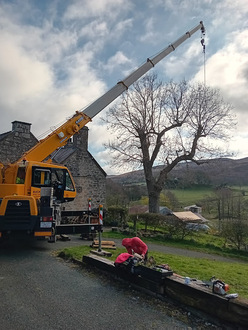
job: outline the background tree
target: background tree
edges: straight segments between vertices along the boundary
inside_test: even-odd
[[[166,205],[167,207],[172,209],[173,210],[177,209],[179,206],[179,202],[176,196],[175,195],[175,194],[168,190],[169,191],[165,191],[164,194],[165,195],[167,200],[168,200],[168,204]]]
[[[217,216],[219,221],[219,226],[218,230],[221,231],[222,227],[221,223],[225,221],[234,220],[243,220],[247,218],[248,208],[248,203],[245,197],[242,192],[238,190],[234,190],[229,187],[225,186],[220,186],[215,189],[215,195],[214,202],[216,205],[217,212]]]
[[[233,125],[233,119],[231,115],[231,106],[222,100],[218,91],[202,84],[191,85],[185,81],[179,83],[171,82],[165,84],[158,80],[156,74],[149,74],[134,84],[132,89],[123,94],[120,104],[110,108],[105,120],[111,130],[116,136],[115,140],[109,142],[106,147],[113,151],[113,160],[111,164],[122,167],[126,165],[136,167],[143,167],[145,176],[149,200],[149,211],[155,213],[159,211],[159,197],[167,179],[167,175],[180,161],[192,161],[197,162],[197,160],[216,156],[220,157],[222,148],[216,142],[227,140],[230,135],[230,129]],[[154,175],[153,168],[157,164],[164,165],[158,175]]]
[[[129,201],[128,195],[121,185],[114,182],[111,179],[107,178],[106,183],[106,205],[107,207],[115,205],[126,207],[128,205]]]
[[[240,251],[243,246],[245,250],[246,249],[248,241],[248,222],[247,220],[237,219],[233,219],[229,220],[226,220],[222,225],[221,235],[225,238],[225,245],[229,242],[233,245]]]

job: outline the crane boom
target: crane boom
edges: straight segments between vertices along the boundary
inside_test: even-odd
[[[136,70],[123,80],[119,82],[111,89],[84,110],[84,114],[92,118],[96,115],[126,90],[136,81],[146,73],[152,68],[159,62],[173,51],[188,38],[193,34],[200,29],[205,32],[205,30],[202,20],[198,25],[191,30],[187,32],[177,40],[171,44],[166,48],[152,58],[148,58],[146,62]]]
[[[24,159],[29,160],[42,161],[48,157],[53,152],[57,149],[65,145],[70,137],[76,133],[90,121],[95,116],[131,86],[135,82],[152,68],[160,61],[174,50],[181,44],[198,30],[205,31],[205,30],[202,20],[198,25],[186,33],[155,56],[147,59],[147,61],[123,80],[119,82],[112,88],[83,110],[82,111],[78,111],[66,122],[46,137],[38,142],[35,146],[25,153],[18,161],[18,162]]]

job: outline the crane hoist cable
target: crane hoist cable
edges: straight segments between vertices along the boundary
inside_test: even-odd
[[[205,48],[206,50],[205,41],[205,28],[202,28],[201,31],[201,44],[203,49],[203,53],[204,69],[204,87],[206,84],[206,59]]]
[[[201,29],[201,41],[203,56],[203,72],[204,78],[203,76],[204,82],[204,94],[203,98],[204,97],[203,101],[204,101],[205,108],[207,108],[206,93],[206,54],[205,50],[206,52],[205,39],[205,30],[204,25]]]

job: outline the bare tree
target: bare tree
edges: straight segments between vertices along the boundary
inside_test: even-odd
[[[168,174],[179,162],[188,161],[196,162],[200,159],[221,155],[221,147],[215,142],[229,139],[230,129],[234,123],[231,114],[231,106],[223,102],[219,94],[218,90],[207,87],[202,84],[191,85],[185,81],[179,83],[171,82],[165,84],[159,81],[156,74],[151,74],[144,77],[122,96],[121,103],[113,107],[109,110],[105,120],[116,138],[106,146],[113,152],[113,159],[112,164],[118,166],[131,165],[135,167],[143,167],[147,186],[149,201],[149,211],[155,213],[159,211],[159,196],[165,184]],[[163,165],[159,174],[155,175],[153,170],[155,165]]]

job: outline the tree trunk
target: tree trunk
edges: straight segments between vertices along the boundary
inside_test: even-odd
[[[160,192],[162,191],[155,191],[154,189],[151,191],[150,192],[148,188],[149,204],[149,212],[152,213],[159,213],[159,202]]]

